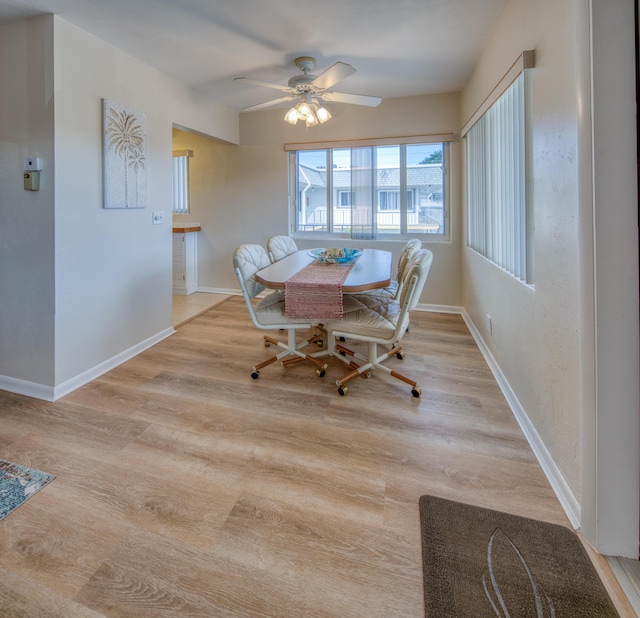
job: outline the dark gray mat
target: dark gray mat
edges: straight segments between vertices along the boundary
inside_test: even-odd
[[[518,618],[598,618],[619,617],[584,548],[574,532],[565,527],[429,496],[422,496],[419,501],[422,537],[425,613],[428,618],[505,617]]]

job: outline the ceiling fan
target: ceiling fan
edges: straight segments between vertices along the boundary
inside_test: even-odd
[[[286,86],[244,77],[237,77],[234,81],[242,81],[246,83],[280,90],[288,94],[279,98],[245,108],[241,111],[256,111],[287,102],[299,100],[298,104],[291,108],[285,117],[286,121],[294,124],[299,120],[304,120],[309,127],[332,118],[330,114],[320,103],[320,101],[353,104],[374,107],[380,104],[381,98],[377,97],[326,91],[357,71],[349,63],[337,62],[318,76],[311,74],[316,64],[316,60],[308,56],[302,56],[295,59],[295,65],[302,73],[291,77]]]

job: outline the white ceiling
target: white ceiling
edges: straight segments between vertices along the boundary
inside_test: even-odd
[[[185,83],[211,94],[220,102],[237,110],[282,96],[275,90],[233,81],[233,77],[242,76],[285,85],[290,76],[299,73],[292,61],[298,56],[311,55],[317,59],[316,75],[338,61],[352,64],[358,71],[331,90],[386,98],[457,91],[464,85],[489,34],[507,0],[0,0],[0,26],[43,13],[53,13]]]

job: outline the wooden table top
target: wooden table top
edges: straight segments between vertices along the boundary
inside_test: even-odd
[[[361,255],[356,262],[342,286],[343,293],[352,293],[387,287],[390,283],[392,262],[392,252],[374,249],[364,249]],[[272,289],[284,289],[286,281],[314,260],[306,250],[301,250],[289,256],[262,269],[255,274],[255,279],[267,288]],[[333,265],[327,265],[328,269]]]

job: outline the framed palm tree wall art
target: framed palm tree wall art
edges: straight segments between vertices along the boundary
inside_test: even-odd
[[[104,208],[117,209],[127,209],[146,208],[147,200],[146,150],[147,146],[146,116],[144,112],[136,111],[103,98],[103,166]]]

